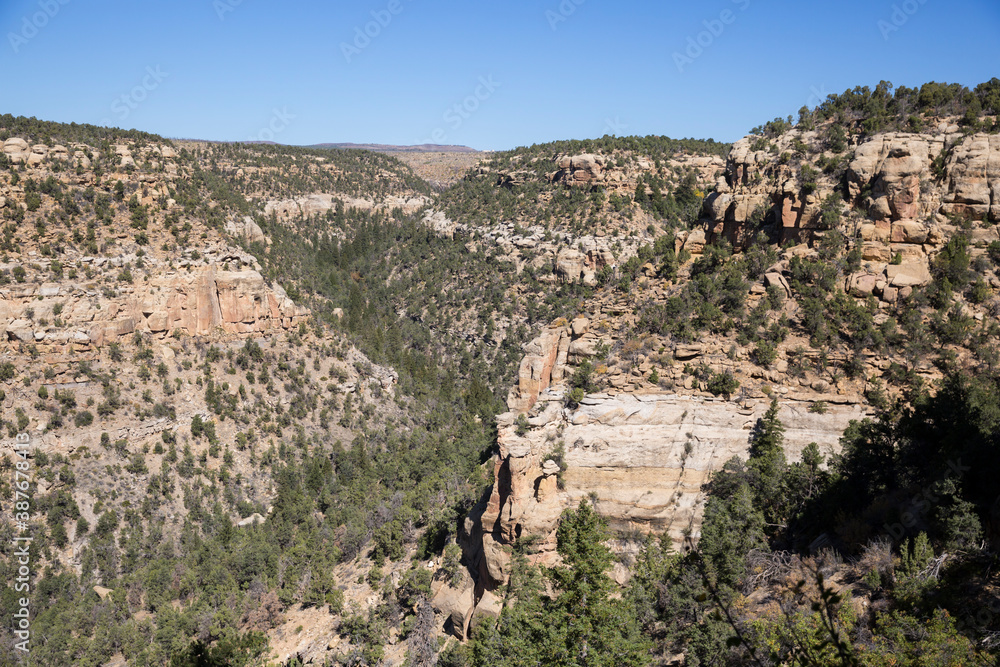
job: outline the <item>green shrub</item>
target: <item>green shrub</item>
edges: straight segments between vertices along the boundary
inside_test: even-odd
[[[751,355],[755,364],[765,368],[770,367],[777,357],[777,347],[767,340],[760,340],[757,344]]]
[[[730,371],[724,371],[711,374],[706,388],[709,392],[717,396],[722,395],[729,396],[739,388],[740,384]]]

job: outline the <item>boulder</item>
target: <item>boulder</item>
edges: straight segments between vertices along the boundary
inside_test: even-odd
[[[909,287],[925,285],[931,283],[932,277],[926,263],[910,262],[905,262],[899,265],[888,265],[885,271],[889,284],[894,287]]]
[[[476,605],[475,600],[475,587],[470,577],[463,572],[456,584],[446,583],[439,588],[432,596],[430,602],[435,611],[445,616],[452,632],[457,638],[463,641],[467,638],[469,623]]]
[[[700,228],[696,228],[689,233],[684,243],[683,248],[693,255],[702,254],[707,241],[705,231]]]
[[[593,337],[585,337],[574,340],[569,344],[568,351],[568,361],[575,364],[583,361],[588,358],[596,356],[597,352],[597,346],[600,342],[600,339]]]
[[[503,608],[503,603],[500,598],[490,591],[484,591],[479,601],[476,605],[471,618],[468,630],[470,636],[474,634],[478,628],[485,624],[491,624],[496,622]]]
[[[703,354],[704,346],[700,344],[690,344],[686,345],[680,344],[675,348],[674,355],[675,359],[681,361],[685,361],[699,357]]]
[[[11,162],[19,163],[25,161],[30,153],[29,146],[25,140],[18,138],[10,138],[3,142],[3,151]]]
[[[764,274],[764,283],[766,287],[775,286],[783,290],[786,298],[791,297],[791,289],[786,279],[781,273],[775,272],[770,272]]]
[[[927,240],[929,229],[923,224],[914,220],[901,220],[892,223],[890,239],[892,243],[901,243],[922,244]]]
[[[847,280],[847,288],[848,292],[857,297],[865,297],[871,295],[875,292],[877,284],[884,278],[880,275],[864,273],[856,273],[850,275]]]
[[[243,527],[251,525],[261,524],[265,522],[265,517],[264,517],[258,513],[254,513],[249,516],[239,521],[237,524],[238,527]]]
[[[243,239],[248,243],[270,244],[270,241],[259,226],[251,217],[247,215],[240,220],[230,220],[225,223],[225,231],[235,236]]]

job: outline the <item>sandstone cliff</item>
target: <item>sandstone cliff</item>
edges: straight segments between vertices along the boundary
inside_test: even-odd
[[[495,482],[488,500],[466,523],[468,544],[483,584],[488,588],[506,579],[510,545],[521,536],[536,536],[537,560],[550,563],[555,556],[555,532],[561,512],[596,494],[596,507],[615,531],[666,532],[679,545],[688,534],[697,540],[704,497],[701,485],[732,456],[746,457],[750,430],[770,404],[764,395],[727,400],[702,393],[664,391],[653,388],[608,391],[586,396],[576,408],[567,407],[567,356],[585,346],[586,326],[578,319],[573,324],[550,328],[528,346],[518,383],[508,401],[512,411],[499,416],[499,452],[493,464]],[[790,460],[797,460],[806,445],[815,441],[826,455],[839,449],[838,438],[851,420],[863,418],[867,410],[855,397],[809,390],[785,393],[779,414],[786,428],[786,451]],[[821,415],[809,408],[820,400],[828,405]],[[518,426],[518,414],[530,416]]]
[[[838,451],[840,437],[849,422],[871,413],[866,396],[888,369],[909,366],[929,381],[941,376],[928,359],[904,360],[900,349],[864,353],[864,370],[853,379],[833,371],[844,359],[843,352],[818,353],[794,327],[804,313],[789,282],[792,257],[816,258],[820,240],[836,232],[861,255],[860,269],[839,274],[836,288],[860,300],[877,296],[874,322],[884,324],[915,289],[931,283],[933,258],[953,235],[966,234],[973,258],[984,255],[986,245],[998,239],[997,193],[1000,188],[1000,139],[995,135],[961,133],[947,122],[928,134],[883,133],[868,138],[841,155],[826,149],[817,131],[791,130],[758,151],[759,138],[747,137],[734,145],[715,190],[705,199],[702,225],[677,235],[677,245],[698,256],[706,244],[722,236],[741,249],[761,231],[786,248],[750,289],[748,308],[758,305],[769,287],[776,287],[784,300],[780,313],[792,333],[777,349],[777,361],[758,366],[736,335],[711,335],[691,344],[635,332],[639,311],[679,293],[649,264],[627,295],[603,293],[587,304],[587,316],[551,325],[526,346],[517,381],[508,398],[509,412],[499,416],[499,451],[493,461],[494,484],[489,498],[465,522],[465,546],[484,590],[505,580],[512,542],[533,535],[537,561],[552,562],[556,524],[562,511],[595,494],[597,508],[617,531],[666,532],[676,541],[699,534],[704,482],[732,456],[746,457],[750,430],[773,396],[779,397],[789,459],[796,461],[805,445],[815,441],[826,455]],[[740,394],[727,401],[699,390],[691,375],[695,363],[713,372],[727,372],[739,381]],[[558,179],[584,184],[605,180],[603,159],[583,156],[561,159]],[[582,361],[594,360],[602,391],[586,396],[576,408],[568,398],[571,377]],[[995,317],[996,298],[986,303],[961,303],[962,315],[973,322]],[[597,262],[576,249],[565,249],[563,259],[572,258],[574,275],[585,275]],[[815,357],[814,371],[792,370],[792,361]],[[1000,279],[992,269],[980,269],[988,286],[1000,288]],[[954,352],[960,362],[970,354],[959,345]],[[833,165],[824,171],[811,164]]]
[[[844,232],[859,238],[863,259],[869,262],[861,274],[851,277],[847,289],[894,301],[900,289],[929,283],[929,260],[955,232],[963,220],[994,222],[1000,219],[1000,136],[960,133],[958,126],[943,122],[931,134],[889,133],[868,137],[846,154],[835,153],[826,148],[816,131],[790,130],[765,149],[754,150],[761,140],[748,136],[733,145],[724,176],[704,202],[704,229],[691,232],[685,247],[697,254],[705,242],[721,236],[738,247],[745,246],[759,231],[767,231],[778,243],[815,241],[832,229],[828,217],[824,219],[824,207],[832,209],[833,217],[845,216]],[[996,226],[982,223],[969,229],[971,244],[980,246],[1000,239]],[[846,183],[847,206],[838,202]],[[821,163],[830,167],[822,172],[810,165]],[[888,262],[898,254],[901,260],[891,267]]]

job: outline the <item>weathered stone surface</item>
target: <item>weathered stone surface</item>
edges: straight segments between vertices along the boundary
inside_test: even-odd
[[[786,298],[791,296],[791,289],[786,279],[781,273],[775,272],[770,272],[765,274],[764,279],[765,286],[775,286],[782,289]]]
[[[704,350],[703,346],[699,344],[688,344],[686,345],[679,345],[674,349],[674,358],[681,361],[686,361],[701,356]]]
[[[529,410],[537,400],[538,394],[548,388],[558,352],[560,339],[566,331],[566,327],[553,327],[544,330],[540,336],[525,346],[526,354],[519,367],[518,383],[508,400],[513,409],[522,412]]]
[[[262,276],[255,270],[229,271],[218,271],[212,266],[188,273],[169,274],[153,277],[146,292],[134,295],[129,307],[133,317],[151,331],[171,331],[178,329],[194,334],[204,335],[218,330],[228,333],[251,333],[294,326],[309,312],[295,305],[278,285],[267,286]]]
[[[466,640],[470,620],[476,607],[474,582],[462,569],[459,578],[453,585],[446,582],[435,582],[432,586],[432,596],[430,602],[435,611],[444,615],[454,635],[461,640]]]
[[[250,216],[245,216],[240,220],[230,220],[225,223],[225,231],[250,243],[270,244],[270,239],[268,239],[259,226]]]
[[[875,242],[864,242],[862,245],[862,260],[888,263],[891,259],[891,255],[890,248],[883,243]]]
[[[320,193],[315,193],[292,199],[268,201],[264,207],[265,216],[273,214],[280,219],[289,219],[300,215],[307,217],[321,215],[335,208],[339,200],[345,208],[352,208],[361,210],[388,211],[398,208],[407,213],[414,213],[431,202],[427,198],[421,196],[406,198],[395,196],[389,196],[380,201],[369,199],[346,197],[338,197],[332,194]]]
[[[691,231],[685,240],[683,248],[693,255],[702,254],[705,245],[707,241],[705,231],[699,228],[698,228]]]
[[[265,517],[258,513],[254,513],[236,523],[238,527],[243,527],[263,523],[265,522]]]
[[[901,243],[922,244],[927,240],[929,231],[926,225],[913,220],[903,220],[892,223],[890,240],[894,243]]]
[[[925,285],[931,282],[932,278],[926,263],[904,262],[903,264],[897,265],[888,265],[886,268],[886,276],[893,287],[909,287]]]
[[[614,396],[590,395],[569,420],[557,418],[519,438],[513,426],[500,427],[500,452],[494,461],[496,482],[489,499],[468,526],[484,581],[501,582],[508,574],[509,554],[504,547],[523,535],[538,536],[536,561],[551,562],[555,557],[555,530],[562,511],[597,493],[597,509],[615,530],[635,529],[666,532],[679,542],[688,529],[697,540],[704,497],[701,485],[732,456],[747,456],[749,429],[768,407],[767,401],[759,401],[748,410],[720,400],[665,394],[621,394]],[[826,454],[838,449],[840,436],[850,420],[863,417],[865,409],[854,405],[831,405],[824,415],[809,412],[809,403],[788,401],[781,403],[780,419],[786,427],[785,448],[790,460],[798,460],[805,445],[815,441]],[[552,448],[549,436],[558,432],[567,445],[562,490],[553,484],[553,463],[547,457]]]
[[[849,276],[847,280],[847,291],[854,296],[863,298],[874,293],[877,285],[883,276],[865,273],[857,273]]]
[[[1000,136],[980,133],[964,138],[951,152],[946,167],[948,190],[942,209],[945,213],[952,213],[974,218],[986,218],[995,221],[1000,220]]]

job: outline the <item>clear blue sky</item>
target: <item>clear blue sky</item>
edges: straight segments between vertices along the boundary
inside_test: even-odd
[[[785,0],[639,1],[627,0],[570,0],[485,2],[476,0],[363,0],[275,2],[264,0],[0,0],[0,113],[137,128],[166,136],[227,140],[269,139],[290,144],[346,141],[412,144],[434,139],[488,150],[560,139],[646,133],[734,141],[757,124],[817,103],[819,95],[886,80],[909,87],[931,80],[975,84],[1000,75],[1000,4],[993,0],[851,0],[819,3]],[[374,37],[355,39],[366,27]]]

